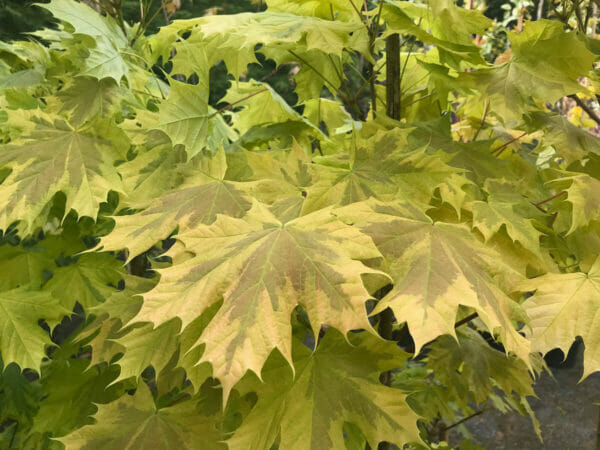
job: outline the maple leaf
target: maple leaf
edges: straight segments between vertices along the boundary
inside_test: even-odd
[[[577,80],[589,72],[596,58],[594,54],[587,49],[585,44],[576,33],[565,33],[561,23],[553,20],[542,19],[527,24],[521,33],[513,32],[508,33],[511,46],[511,56],[509,62],[501,66],[461,75],[465,78],[472,78],[478,84],[473,87],[484,91],[489,95],[499,94],[491,100],[501,112],[504,118],[513,117],[515,113],[527,110],[529,97],[537,98],[553,103],[563,96],[579,92],[585,89]]]
[[[450,404],[454,399],[449,394],[448,390],[440,383],[435,381],[431,376],[431,372],[421,365],[416,367],[405,367],[398,371],[392,372],[392,381],[391,386],[407,393],[407,402],[414,411],[425,420],[429,421],[438,416],[451,420],[455,419],[456,415],[456,410]]]
[[[55,349],[51,363],[42,365],[40,381],[43,401],[39,402],[39,409],[30,432],[45,434],[50,433],[54,436],[63,436],[77,428],[89,424],[89,418],[96,410],[95,404],[110,402],[116,399],[123,392],[113,387],[107,387],[111,380],[118,375],[118,366],[106,367],[98,367],[94,370],[89,370],[89,361],[75,358],[65,347]]]
[[[303,115],[313,124],[317,125],[325,123],[330,137],[331,136],[344,133],[349,130],[353,122],[352,116],[338,102],[331,100],[318,97],[303,102],[304,108]]]
[[[231,450],[243,449],[254,450],[270,448],[278,437],[280,449],[332,449],[345,448],[343,428],[345,422],[350,422],[359,428],[372,448],[376,448],[379,442],[386,441],[402,447],[406,443],[420,441],[416,423],[418,417],[407,405],[402,391],[382,385],[378,379],[379,373],[401,366],[406,357],[393,343],[382,341],[365,333],[352,335],[351,346],[341,334],[332,330],[327,332],[323,340],[313,353],[300,342],[294,341],[294,375],[285,360],[280,357],[271,357],[262,371],[262,383],[254,377],[241,381],[239,388],[243,391],[254,391],[258,394],[259,400],[232,437],[226,442]]]
[[[442,336],[432,344],[428,357],[427,366],[452,394],[453,399],[467,406],[469,395],[479,404],[486,402],[494,391],[494,387],[499,387],[505,394],[510,395],[514,392],[522,396],[534,396],[533,379],[526,364],[520,359],[510,356],[491,347],[481,335],[476,331],[467,327],[461,327],[457,332],[457,341],[449,336]],[[537,372],[541,367],[541,359],[536,366]]]
[[[204,346],[196,346],[198,340],[221,306],[221,302],[218,302],[208,308],[197,318],[184,329],[183,329],[179,338],[179,358],[176,366],[185,369],[187,378],[192,382],[194,391],[197,391],[212,374],[212,368],[209,362],[198,363],[204,351]]]
[[[198,157],[193,175],[181,186],[153,200],[142,211],[126,216],[114,216],[115,226],[113,232],[102,238],[98,246],[106,250],[117,250],[128,247],[130,259],[148,249],[158,241],[167,238],[179,225],[181,232],[202,223],[211,224],[219,214],[226,214],[233,217],[242,217],[252,204],[244,191],[251,189],[252,183],[238,183],[224,180],[227,167],[225,151],[221,150],[212,158],[203,154]]]
[[[69,23],[78,34],[82,34],[93,37],[102,36],[112,36],[119,45],[127,45],[127,39],[116,23],[99,14],[90,7],[82,3],[76,2],[69,0],[53,0],[48,4],[44,4],[42,7],[46,8],[56,17]]]
[[[530,330],[527,334],[531,342],[532,350],[545,353],[555,348],[560,348],[566,356],[576,337],[581,336],[586,346],[584,357],[584,368],[582,379],[594,372],[600,370],[600,358],[597,352],[598,338],[600,334],[600,329],[597,323],[597,319],[600,307],[600,258],[597,258],[587,274],[579,272],[571,273],[550,273],[539,277],[524,281],[516,287],[521,292],[535,291],[533,295],[524,302],[523,306],[529,317]]]
[[[37,41],[0,43],[0,309],[0,447],[42,448],[66,445],[75,448],[320,448],[374,449],[384,440],[395,446],[420,447],[419,433],[441,421],[452,424],[473,413],[474,402],[533,416],[526,398],[544,361],[538,351],[569,347],[579,335],[585,340],[585,375],[600,369],[596,320],[600,291],[599,140],[584,129],[590,122],[578,106],[566,118],[545,107],[563,96],[599,90],[594,68],[600,45],[556,20],[524,21],[521,32],[507,31],[510,49],[489,66],[490,47],[480,38],[494,24],[478,10],[461,7],[453,0],[421,2],[342,0],[267,0],[268,11],[175,21],[148,37],[140,24],[125,24],[109,10],[82,0],[50,0],[44,5],[63,25],[33,33]],[[402,122],[385,115],[387,36],[402,35]],[[372,326],[374,317],[388,307],[394,316],[379,323],[409,330],[422,357],[410,362],[394,341],[381,341]],[[157,274],[148,279],[129,274],[150,265]],[[471,327],[456,327],[456,320],[478,313]],[[298,102],[287,104],[277,92],[286,88]],[[143,265],[122,263],[148,250]],[[40,378],[31,382],[23,366],[38,370]],[[228,87],[208,75],[218,62],[217,74]],[[383,386],[381,373],[392,377],[392,386]],[[496,337],[506,352],[489,347]],[[532,294],[517,301],[517,289]],[[96,243],[110,253],[94,252]],[[172,12],[180,0],[165,5]]]
[[[151,324],[145,324],[132,330],[124,335],[112,340],[117,345],[112,350],[113,355],[121,351],[124,353],[123,357],[117,361],[121,369],[119,377],[114,380],[113,383],[132,377],[139,378],[144,370],[149,366],[153,367],[157,373],[163,369],[172,357],[177,348],[177,337],[179,333],[179,323],[175,319],[153,329]]]
[[[58,300],[52,297],[49,293],[18,288],[0,293],[0,350],[5,364],[16,363],[22,368],[31,368],[39,371],[40,365],[45,354],[44,347],[51,343],[48,333],[37,324],[40,319],[58,319],[69,312],[59,306]]]
[[[206,146],[209,128],[208,81],[207,76],[196,85],[188,84],[171,79],[171,89],[167,100],[160,104],[159,120],[156,128],[165,132],[174,145],[183,144],[188,151],[188,156],[191,157],[195,155]]]
[[[16,420],[22,423],[31,424],[33,418],[36,414],[39,407],[38,404],[40,396],[40,391],[39,387],[29,381],[23,374],[21,369],[15,364],[9,364],[5,367],[0,359],[0,417],[3,421],[8,420]]]
[[[296,66],[299,70],[294,74],[295,91],[298,96],[298,102],[302,103],[320,98],[324,86],[337,91],[336,80],[339,80],[339,75],[348,59],[347,55],[334,55],[315,49],[308,50],[301,46],[290,51],[284,47],[276,46],[263,47],[259,50],[267,58],[272,59],[282,65],[287,64]],[[359,33],[352,36],[356,42],[348,42],[348,46],[363,50],[363,52],[367,52],[368,40],[364,34]],[[360,42],[361,38],[365,38],[366,42]]]
[[[425,19],[429,18],[433,20],[431,26],[433,35],[438,35],[451,42],[467,44],[471,44],[467,34],[477,34],[482,35],[492,26],[493,22],[490,18],[486,17],[480,10],[474,9],[460,8],[451,0],[440,0],[427,6],[414,4],[408,6],[408,10],[413,12],[413,16]]]
[[[505,405],[497,409],[515,410],[524,415],[529,415],[537,435],[542,439],[539,423],[527,400],[527,396],[535,396],[533,385],[535,379],[532,373],[538,375],[544,367],[543,359],[539,355],[531,356],[533,373],[523,361],[513,356],[509,356],[495,349],[475,330],[462,326],[457,332],[458,341],[448,336],[442,336],[431,345],[427,358],[427,366],[432,372],[435,380],[442,383],[445,402],[457,404],[467,415],[472,401],[479,405],[486,404],[489,400]],[[499,395],[500,389],[505,395]]]
[[[120,165],[119,172],[122,176],[125,194],[123,198],[123,204],[133,207],[146,204],[181,185],[184,180],[180,171],[181,167],[186,161],[186,151],[180,147],[174,149],[167,137],[161,132],[155,130],[154,134],[161,136],[157,139],[141,144],[139,153],[135,158]]]
[[[547,182],[548,184],[560,190],[566,191],[567,195],[564,201],[571,204],[571,225],[568,231],[568,235],[580,228],[586,228],[591,222],[600,220],[600,180],[587,174],[570,172],[566,172],[567,176]]]
[[[253,193],[257,199],[270,205],[269,209],[275,216],[284,221],[291,220],[301,215],[306,195],[306,190],[311,184],[316,174],[310,157],[300,145],[293,141],[291,150],[281,150],[261,152],[244,152],[245,161],[252,172],[250,179],[260,183],[260,187]]]
[[[92,42],[87,44],[89,54],[85,60],[84,67],[81,75],[88,75],[100,79],[112,77],[118,84],[123,77],[129,78],[129,69],[128,64],[123,57],[123,52],[128,46],[127,38],[115,22],[101,15],[85,4],[68,0],[53,0],[48,4],[40,4],[51,12],[55,17],[70,24],[73,28],[75,34],[84,35]]]
[[[220,442],[221,436],[215,426],[215,417],[203,414],[198,410],[196,402],[187,401],[171,407],[159,409],[155,406],[151,392],[145,384],[141,383],[138,387],[134,396],[125,395],[116,401],[106,405],[101,405],[95,417],[96,423],[79,429],[59,439],[68,448],[119,450],[126,448],[150,448],[194,450],[200,448],[222,449],[226,447]]]
[[[54,266],[53,258],[48,255],[44,250],[38,246],[29,247],[6,245],[0,246],[0,271],[3,275],[0,279],[0,291],[8,290],[20,287],[30,286],[35,289],[39,289],[45,281],[43,274],[44,270],[51,270]]]
[[[364,27],[357,28],[354,24],[277,12],[265,12],[263,13],[244,13],[226,16],[208,16],[186,21],[177,21],[161,30],[150,43],[155,58],[162,56],[165,61],[170,58],[170,51],[173,46],[177,52],[173,58],[174,72],[186,75],[200,71],[207,73],[207,69],[218,61],[223,60],[229,70],[237,79],[247,68],[248,64],[256,62],[255,45],[262,44],[265,49],[274,48],[289,55],[289,50],[313,51],[327,55],[341,57],[344,48],[353,48],[365,54],[369,54],[367,33]],[[208,66],[191,64],[197,52],[202,52],[206,55]],[[188,31],[192,35],[183,40],[179,37]],[[277,60],[279,64],[286,61]]]
[[[124,276],[125,284],[124,289],[115,291],[101,303],[89,308],[88,311],[98,317],[107,316],[118,319],[124,324],[129,323],[134,316],[138,313],[142,303],[141,294],[150,291],[155,285],[158,280],[139,277],[132,275]]]
[[[471,203],[473,218],[473,226],[481,232],[487,242],[504,227],[511,239],[518,242],[525,248],[541,259],[543,258],[540,247],[540,238],[543,234],[534,227],[533,222],[534,207],[519,194],[512,192],[508,192],[512,186],[508,184],[504,185],[488,179],[485,184],[489,193],[487,201],[475,201]]]
[[[94,45],[88,48],[88,54],[85,60],[85,70],[80,74],[84,75],[94,77],[100,80],[107,78],[113,78],[118,84],[124,76],[128,81],[130,70],[128,64],[123,57],[123,52],[115,44],[113,40],[104,36],[99,36],[94,38]]]
[[[267,0],[268,11],[283,12],[294,14],[300,16],[313,16],[328,20],[336,20],[360,22],[361,18],[356,13],[362,9],[363,5],[362,0],[334,0],[325,3],[319,0]]]
[[[214,376],[221,381],[226,397],[234,384],[249,369],[258,373],[272,349],[277,348],[291,362],[291,313],[300,304],[308,313],[315,336],[323,323],[345,332],[355,329],[371,329],[363,304],[371,297],[362,283],[361,274],[378,273],[356,260],[379,257],[379,253],[367,236],[335,219],[327,209],[283,223],[257,202],[243,220],[220,215],[212,225],[199,225],[180,234],[178,238],[184,245],[184,251],[195,256],[160,271],[161,278],[156,288],[144,295],[144,303],[136,320],[158,324],[178,316],[185,327],[211,305],[223,298],[223,304],[197,342],[207,346],[201,360],[212,362]]]
[[[283,189],[284,193],[283,196],[287,195],[288,186],[297,191],[301,191],[313,183],[315,175],[311,156],[297,142],[293,142],[292,146],[290,150],[284,150],[257,152],[245,152],[244,156],[248,165],[252,172],[251,179],[256,180],[272,179],[277,182],[277,189]]]
[[[109,117],[117,110],[116,106],[122,95],[122,91],[112,78],[98,80],[94,78],[82,76],[78,77],[73,80],[59,92],[57,96],[61,103],[60,108],[60,113],[68,113],[69,122],[76,127],[89,120],[99,117]]]
[[[381,15],[387,26],[384,36],[394,33],[409,34],[414,36],[423,43],[434,46],[440,54],[440,62],[459,68],[462,61],[467,61],[471,63],[483,63],[479,47],[473,44],[471,40],[465,39],[464,30],[468,29],[470,33],[481,34],[491,25],[491,21],[476,10],[471,11],[458,7],[448,0],[440,0],[431,5],[420,5],[412,3],[395,2],[389,1],[383,2],[383,7]]]
[[[78,345],[91,347],[92,351],[90,367],[103,362],[110,363],[117,354],[126,352],[125,343],[129,343],[128,338],[123,343],[118,340],[131,333],[130,353],[118,361],[121,368],[120,379],[124,379],[126,374],[138,375],[137,364],[143,364],[147,361],[142,370],[156,362],[156,366],[161,366],[164,352],[157,352],[156,357],[151,353],[145,352],[137,346],[149,338],[149,348],[155,349],[155,336],[168,337],[168,333],[162,332],[172,329],[171,324],[165,326],[156,333],[146,327],[137,325],[123,329],[123,324],[128,324],[140,310],[142,299],[139,294],[149,291],[155,284],[155,280],[127,275],[125,279],[125,286],[123,290],[115,290],[103,302],[91,307],[86,308],[86,312],[97,318],[82,329],[73,340]],[[171,341],[166,338],[162,343],[168,348]],[[139,336],[139,328],[144,328],[144,337]]]
[[[320,137],[324,137],[320,130],[289,106],[281,96],[272,88],[268,84],[254,81],[248,82],[237,82],[228,90],[226,95],[221,101],[233,104],[243,99],[243,101],[240,105],[242,109],[236,112],[236,116],[234,126],[242,135],[254,127],[267,124],[271,125],[280,122],[291,122],[296,121],[301,122],[315,134]]]
[[[128,143],[113,125],[95,124],[95,126],[75,130],[67,123],[57,119],[52,124],[42,119],[34,119],[35,129],[26,137],[0,147],[0,165],[5,168],[10,168],[11,172],[0,186],[0,196],[6,201],[0,209],[0,228],[5,229],[15,221],[23,221],[21,227],[26,235],[32,231],[34,220],[41,214],[45,206],[57,192],[63,192],[66,196],[66,213],[73,209],[81,216],[96,218],[100,203],[105,201],[109,190],[120,190],[121,180],[114,165],[116,161],[124,159]]]
[[[113,255],[96,253],[80,255],[74,263],[53,268],[53,277],[43,286],[44,290],[52,293],[67,310],[72,310],[77,301],[86,309],[102,303],[114,293],[118,292],[117,287],[126,274],[121,261],[116,260]]]
[[[529,343],[513,327],[512,320],[526,320],[521,308],[497,286],[491,276],[493,270],[498,272],[507,271],[512,273],[512,269],[502,266],[502,256],[479,242],[465,225],[434,222],[426,216],[401,205],[385,204],[372,200],[335,210],[335,214],[345,221],[354,223],[365,233],[371,237],[388,262],[387,271],[394,281],[394,288],[378,303],[372,315],[391,307],[398,322],[406,322],[415,343],[415,352],[419,352],[423,345],[444,334],[455,336],[455,323],[459,305],[471,307],[477,312],[492,334],[498,333],[507,350],[515,353],[529,365]]]
[[[97,318],[76,336],[75,342],[82,345],[91,347],[90,367],[105,362],[109,364],[118,353],[126,350],[112,339],[119,336],[119,331],[122,327],[121,319],[109,317],[107,313]],[[90,311],[95,314],[93,307]]]
[[[402,198],[420,205],[425,208],[437,188],[447,187],[442,196],[459,209],[462,202],[460,194],[455,197],[450,192],[457,192],[455,187],[470,184],[466,178],[457,176],[461,171],[445,164],[443,160],[451,158],[441,153],[430,155],[422,148],[406,152],[408,130],[397,129],[392,132],[381,132],[368,139],[362,140],[351,146],[349,155],[337,155],[315,159],[320,164],[315,167],[317,181],[308,187],[304,212],[313,211],[323,207],[334,205],[346,205],[373,197],[383,200],[392,200],[396,198]]]
[[[555,149],[557,154],[569,164],[575,161],[584,159],[590,152],[600,156],[600,140],[586,131],[574,125],[567,119],[563,116],[559,114],[551,114],[543,112],[533,112],[524,117],[524,120],[530,130],[534,132],[541,129],[544,132],[541,138],[542,140],[541,144],[551,146]]]

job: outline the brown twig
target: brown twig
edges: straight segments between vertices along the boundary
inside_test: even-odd
[[[476,140],[480,132],[485,124],[487,114],[489,105],[489,99],[484,100],[484,108],[481,121],[479,126],[473,138],[472,137],[472,141]]]
[[[564,194],[568,192],[564,190],[558,193],[539,202],[535,203],[533,203],[534,206],[539,207],[544,204],[555,199]]]
[[[389,35],[386,39],[386,58],[387,62],[386,71],[386,86],[387,116],[395,120],[400,120],[401,116],[401,68],[400,45],[400,35],[396,33]]]
[[[493,155],[498,156],[511,144],[517,141],[528,134],[529,133],[525,132],[520,135],[516,137],[512,138],[512,139],[493,150],[491,152]]]
[[[254,96],[267,91],[268,89],[269,88],[264,88],[260,90],[250,94],[238,100],[223,107],[216,111],[208,117],[209,119],[219,114],[224,111],[229,109],[238,104]]]
[[[459,421],[444,428],[444,431],[447,431],[455,427],[460,425],[465,422],[479,415],[483,414],[486,410],[486,408],[484,408],[460,420]]]
[[[166,25],[169,25],[170,23],[170,19],[169,15],[167,11],[166,5],[164,0],[161,0],[161,7]]]
[[[465,324],[478,317],[478,313],[475,312],[464,318],[455,323],[455,328],[457,328],[464,324]]]
[[[188,394],[186,394],[172,401],[164,407],[166,408],[171,407],[185,400],[187,400],[191,398],[192,397]]]
[[[331,93],[336,93],[339,91],[337,87],[330,81],[324,76],[313,66],[307,61],[291,50],[287,51],[302,63],[301,64],[305,65],[312,70],[321,78],[322,78],[325,83],[329,85],[333,88],[333,92]]]
[[[580,99],[576,94],[574,94],[567,96],[572,99],[573,99],[576,103],[583,111],[587,113],[587,115],[599,125],[600,125],[600,116]]]
[[[363,0],[363,4],[365,16],[365,22],[368,28],[369,26],[370,28],[370,23],[368,13],[368,9],[367,0]]]
[[[558,213],[559,212],[553,212],[548,222],[548,227],[552,227],[557,217]]]

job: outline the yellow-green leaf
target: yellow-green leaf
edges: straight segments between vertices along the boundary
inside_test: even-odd
[[[406,357],[393,343],[382,341],[365,333],[350,338],[351,345],[337,332],[330,330],[313,354],[300,342],[294,342],[294,374],[283,358],[274,356],[270,358],[262,372],[263,384],[253,377],[240,382],[241,391],[256,391],[260,399],[232,438],[226,441],[230,450],[268,450],[279,437],[279,448],[283,450],[344,449],[344,423],[348,421],[359,428],[372,448],[377,448],[378,443],[386,441],[401,447],[408,442],[421,442],[416,425],[418,417],[407,405],[402,391],[382,385],[378,378],[381,372],[400,367]]]
[[[101,405],[95,417],[96,423],[79,429],[59,439],[68,448],[95,450],[152,449],[152,448],[186,450],[209,449],[221,450],[226,447],[219,441],[223,438],[216,427],[217,419],[213,416],[202,412],[195,401],[187,401],[174,406],[160,409],[156,407],[149,389],[145,384],[141,382],[134,396],[125,395],[118,400],[106,405]]]
[[[199,225],[182,233],[177,237],[184,245],[169,252],[177,261],[177,252],[183,251],[193,256],[160,271],[161,278],[156,288],[144,295],[144,303],[137,319],[158,324],[178,316],[185,327],[223,297],[223,304],[197,342],[207,346],[201,360],[212,362],[214,376],[220,380],[226,396],[233,386],[249,369],[258,374],[271,351],[277,347],[291,363],[291,313],[300,304],[308,313],[314,333],[318,334],[321,325],[326,324],[337,328],[345,333],[353,329],[371,329],[364,305],[370,297],[362,282],[361,275],[376,272],[357,261],[380,256],[370,239],[355,228],[348,226],[331,216],[328,209],[282,223],[263,206],[256,204],[243,220],[219,215],[213,225]]]
[[[600,258],[598,258],[587,274],[579,272],[562,274],[556,273],[551,273],[522,282],[517,289],[521,291],[535,291],[533,295],[524,302],[523,306],[530,319],[530,331],[527,335],[531,341],[532,350],[545,353],[555,348],[560,348],[566,356],[576,337],[581,336],[585,344],[583,379],[595,371],[600,370],[600,356],[597,351],[600,345],[600,326],[597,319],[600,312]]]
[[[337,209],[336,214],[346,221],[354,223],[364,232],[371,237],[385,258],[387,271],[394,281],[394,287],[377,305],[372,314],[391,308],[398,322],[406,322],[415,342],[416,352],[425,344],[444,334],[455,336],[455,325],[457,313],[460,305],[473,308],[493,335],[499,336],[507,351],[515,353],[529,365],[529,342],[515,330],[512,320],[526,320],[521,307],[499,288],[492,278],[492,272],[513,271],[502,263],[502,256],[478,241],[466,226],[439,222],[434,223],[426,216],[413,213],[408,216],[406,206],[369,201]]]
[[[96,218],[101,202],[106,201],[108,191],[122,191],[120,177],[115,166],[115,162],[124,159],[128,146],[125,136],[110,123],[95,123],[91,126],[80,129],[74,128],[64,121],[57,119],[52,123],[42,119],[34,119],[35,129],[26,137],[0,147],[0,166],[11,169],[11,173],[0,186],[0,197],[4,199],[4,204],[0,208],[0,228],[5,229],[12,223],[19,220],[23,222],[21,227],[25,233],[31,233],[34,220],[42,213],[45,206],[57,192],[63,192],[66,197],[66,213],[73,209],[81,216]]]
[[[57,300],[46,292],[34,291],[21,288],[8,291],[0,292],[0,351],[4,364],[16,363],[22,368],[29,368],[39,371],[42,360],[45,355],[45,346],[51,343],[48,333],[37,324],[40,319],[56,319],[66,314],[68,311],[61,308]]]

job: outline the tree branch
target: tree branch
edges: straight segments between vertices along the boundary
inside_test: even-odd
[[[568,192],[564,190],[558,193],[539,202],[535,203],[533,203],[534,206],[539,207],[544,204],[555,199],[564,194]]]
[[[497,148],[491,151],[492,154],[495,154],[495,156],[499,156],[504,150],[507,147],[511,144],[520,139],[528,134],[529,133],[525,132],[520,135],[516,137],[513,138],[507,142],[503,144]]]
[[[268,90],[268,88],[264,88],[260,90],[250,94],[238,100],[223,107],[216,111],[208,117],[209,119],[217,115],[222,112],[231,108],[237,104],[238,104],[254,96],[264,92]]]
[[[444,431],[447,431],[455,427],[460,425],[465,422],[479,415],[483,414],[486,410],[486,408],[484,408],[460,420],[459,421],[444,428]]]
[[[386,89],[387,115],[394,120],[400,120],[401,116],[401,71],[400,48],[400,38],[399,34],[395,33],[386,38]]]
[[[600,116],[580,99],[576,94],[574,94],[567,96],[570,98],[574,100],[579,107],[593,120],[599,125],[600,125]]]
[[[465,324],[478,317],[478,313],[475,312],[464,318],[455,323],[455,328],[457,328],[464,324]]]

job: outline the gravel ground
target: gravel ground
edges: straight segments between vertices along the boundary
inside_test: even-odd
[[[495,411],[490,411],[468,421],[465,425],[474,438],[486,449],[493,450],[513,449],[526,450],[597,450],[597,432],[600,411],[596,403],[600,403],[600,373],[593,374],[580,383],[578,383],[582,373],[582,357],[583,345],[578,352],[576,363],[573,368],[553,369],[554,379],[546,373],[535,383],[535,391],[539,398],[530,398],[530,403],[540,423],[544,443],[540,442],[528,417],[513,413],[503,415]]]

